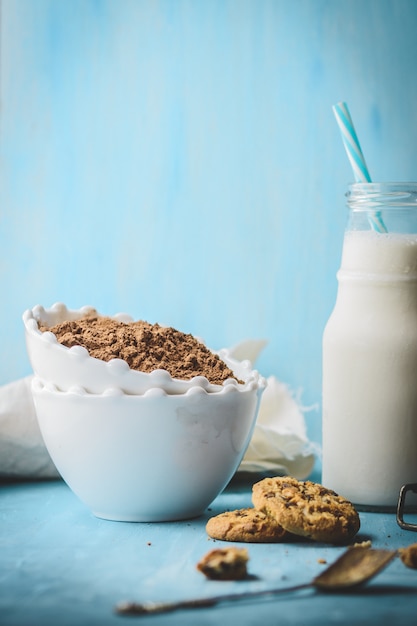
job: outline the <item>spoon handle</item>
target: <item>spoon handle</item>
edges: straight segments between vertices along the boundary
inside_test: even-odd
[[[312,583],[295,585],[291,587],[252,591],[245,593],[228,594],[204,598],[197,598],[188,600],[169,602],[146,602],[142,603],[130,602],[125,602],[119,603],[114,610],[120,615],[146,615],[171,612],[182,609],[187,609],[208,608],[223,602],[228,602],[242,600],[247,600],[251,598],[292,592],[312,587]]]

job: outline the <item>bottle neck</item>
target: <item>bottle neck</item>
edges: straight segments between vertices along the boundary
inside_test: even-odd
[[[408,183],[356,183],[349,186],[347,194],[348,217],[347,230],[357,230],[374,231],[380,233],[387,233],[417,234],[417,183],[412,182]]]

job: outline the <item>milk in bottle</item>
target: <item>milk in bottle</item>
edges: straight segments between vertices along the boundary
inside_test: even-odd
[[[341,266],[338,275],[338,292],[335,306],[326,326],[323,337],[323,484],[359,505],[383,507],[396,505],[402,484],[417,482],[417,183],[392,184],[358,183],[350,187],[348,195],[349,218],[344,238]],[[372,218],[377,212],[388,232],[377,232]]]

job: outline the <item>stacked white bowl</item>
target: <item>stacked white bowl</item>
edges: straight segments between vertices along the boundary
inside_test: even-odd
[[[131,370],[125,361],[117,358],[107,362],[91,357],[85,348],[78,346],[68,348],[60,344],[52,332],[39,330],[39,324],[50,327],[68,320],[80,319],[92,311],[92,306],[70,311],[62,302],[47,309],[38,305],[23,314],[28,355],[35,375],[32,388],[39,425],[48,451],[63,479],[94,515],[106,519],[124,521],[170,521],[199,516],[227,484],[239,466],[251,438],[265,381],[248,361],[240,362],[233,360],[225,349],[217,353],[242,383],[231,377],[221,385],[214,385],[201,375],[188,381],[175,379],[164,369],[148,373]],[[133,319],[124,313],[113,317],[122,322],[129,322]]]

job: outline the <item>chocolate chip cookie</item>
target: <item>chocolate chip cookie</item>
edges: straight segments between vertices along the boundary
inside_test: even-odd
[[[209,536],[215,539],[236,542],[242,542],[263,543],[283,541],[291,535],[281,526],[277,522],[274,517],[262,511],[251,508],[245,508],[232,511],[227,511],[209,519],[206,526],[206,531]]]
[[[316,541],[337,544],[344,544],[349,542],[358,532],[360,525],[360,519],[352,503],[341,496],[319,484],[308,481],[299,481],[291,477],[274,477],[261,480],[253,485],[252,494],[252,500],[255,508],[275,518],[278,524],[290,533],[310,538]]]

